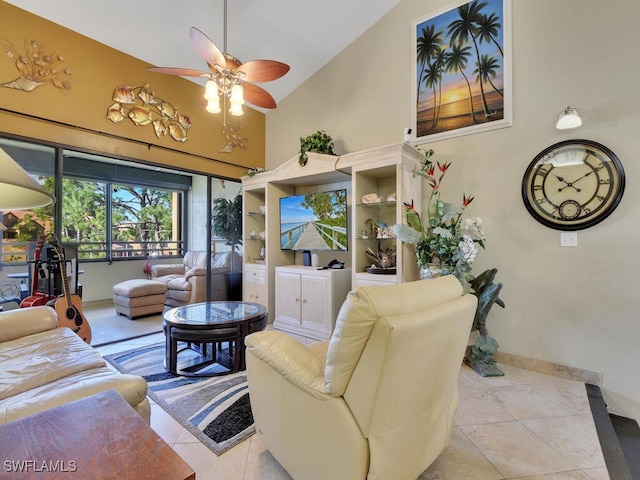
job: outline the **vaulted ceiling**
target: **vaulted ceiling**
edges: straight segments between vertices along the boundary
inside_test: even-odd
[[[274,59],[290,65],[291,69],[283,78],[262,85],[279,102],[393,8],[401,0],[228,0],[227,21],[227,52],[244,62],[259,59]],[[212,39],[220,49],[224,50],[224,0],[6,0],[7,2],[153,65],[207,70],[206,64],[193,48],[189,38],[189,28],[195,26]],[[202,84],[202,79],[191,79]]]

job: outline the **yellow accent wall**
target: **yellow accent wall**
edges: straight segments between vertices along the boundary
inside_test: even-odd
[[[44,45],[44,52],[64,56],[63,67],[71,71],[69,90],[58,89],[48,82],[29,92],[0,86],[0,132],[56,143],[62,145],[189,171],[237,179],[241,177],[249,167],[263,167],[265,154],[265,114],[245,106],[243,117],[232,117],[227,114],[227,124],[244,127],[240,135],[248,138],[247,149],[237,148],[231,153],[218,153],[227,142],[222,132],[223,114],[210,115],[200,103],[205,88],[183,78],[146,71],[147,67],[153,66],[0,0],[0,84],[8,83],[21,76],[14,59],[7,57],[7,44],[12,44],[16,51],[26,52],[25,45],[34,41]],[[192,119],[186,142],[177,142],[168,135],[157,138],[152,125],[137,126],[127,118],[116,124],[107,118],[107,110],[114,102],[112,98],[114,89],[120,85],[141,86],[148,83],[156,96],[170,103],[181,113]],[[207,68],[204,60],[201,66],[184,66],[190,68]]]

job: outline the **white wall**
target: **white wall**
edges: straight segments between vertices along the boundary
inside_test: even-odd
[[[512,4],[513,48],[513,127],[431,143],[439,159],[454,162],[443,186],[443,196],[457,205],[463,192],[476,196],[470,212],[483,218],[488,239],[486,250],[481,252],[474,266],[475,274],[496,266],[506,308],[493,307],[488,323],[489,333],[500,342],[500,351],[602,373],[602,387],[611,410],[640,419],[640,320],[640,296],[634,291],[640,234],[639,205],[640,96],[638,86],[640,37],[637,33],[640,1],[622,0],[613,3],[594,0],[514,0]],[[299,138],[322,128],[336,139],[336,154],[402,141],[402,128],[411,125],[411,21],[451,4],[445,0],[404,0],[379,22],[267,114],[267,169],[272,169],[298,152]],[[551,144],[570,138],[586,138],[605,144],[619,156],[626,170],[627,187],[621,203],[613,214],[597,226],[578,232],[578,248],[559,247],[560,233],[536,222],[524,208],[520,192],[523,173],[534,156]],[[585,123],[579,130],[559,131],[554,128],[557,115],[568,104],[578,109]]]

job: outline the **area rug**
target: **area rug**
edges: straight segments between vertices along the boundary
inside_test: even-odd
[[[161,343],[150,346],[106,356],[105,359],[121,372],[139,375],[147,379],[149,390],[148,395],[218,456],[253,434],[255,430],[250,407],[247,380],[245,372],[213,377],[184,377],[167,372],[164,367],[165,345]],[[181,357],[190,353],[186,351],[180,353]]]
[[[83,312],[91,329],[92,335],[92,340],[91,345],[95,347],[123,341],[156,333],[162,332],[162,314],[140,317],[132,320],[125,316],[117,314],[111,301],[101,301],[97,302],[89,302],[83,306]]]

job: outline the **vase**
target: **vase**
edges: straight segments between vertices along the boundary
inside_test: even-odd
[[[420,279],[431,279],[446,275],[453,274],[454,269],[451,265],[430,263],[426,266],[422,266],[420,269]]]

